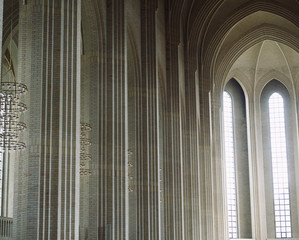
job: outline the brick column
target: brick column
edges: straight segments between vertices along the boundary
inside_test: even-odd
[[[137,113],[138,122],[137,123],[140,127],[137,131],[137,162],[136,166],[137,176],[137,239],[144,240],[152,239],[156,240],[160,239],[160,234],[159,230],[160,224],[160,218],[159,214],[160,208],[160,190],[159,186],[160,182],[159,174],[158,139],[157,91],[156,50],[156,12],[158,5],[157,1],[142,0],[141,4],[141,80],[137,83],[139,90],[137,108],[140,109]]]
[[[18,81],[27,84],[29,90],[26,96],[26,103],[29,110],[26,114],[25,121],[28,127],[24,140],[27,145],[26,151],[22,152],[16,163],[14,226],[14,239],[78,239],[79,229],[79,167],[80,101],[80,32],[81,0],[49,1],[45,0],[39,1],[27,1],[27,3],[20,1],[19,44],[18,71]]]
[[[127,81],[125,73],[126,63],[125,35],[124,0],[112,0],[106,2],[106,17],[105,42],[104,53],[105,59],[103,62],[103,79],[100,79],[99,116],[100,120],[99,133],[99,209],[98,215],[99,217],[99,239],[112,240],[119,240],[128,239],[127,222],[127,201],[128,197],[127,184],[127,101],[126,95],[127,85]]]

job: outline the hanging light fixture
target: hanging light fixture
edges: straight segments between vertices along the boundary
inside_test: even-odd
[[[91,144],[91,140],[87,138],[87,132],[91,131],[91,127],[90,124],[86,123],[80,123],[80,175],[85,176],[89,176],[93,173],[92,172],[91,170],[87,168],[87,162],[91,160],[91,155],[86,152],[88,152],[88,148]]]
[[[19,121],[20,114],[28,109],[26,105],[20,102],[20,95],[21,95],[27,92],[27,87],[23,84],[15,82],[2,82],[1,80],[0,87],[0,147],[1,151],[10,150],[21,150],[25,148],[25,143],[21,142],[18,140],[20,132],[26,129],[26,124]]]
[[[25,149],[26,146],[24,142],[19,142],[19,133],[26,129],[26,124],[19,121],[20,114],[26,111],[27,109],[26,105],[20,101],[20,96],[24,94],[28,91],[26,84],[16,82],[14,70],[12,62],[11,52],[12,39],[13,32],[12,31],[12,19],[13,13],[11,13],[11,34],[10,42],[9,51],[6,51],[4,60],[6,60],[8,66],[8,70],[1,76],[0,85],[0,151],[3,152],[3,151],[20,150]]]
[[[133,151],[130,149],[128,149],[128,160],[129,158],[128,163],[128,192],[134,192],[135,189],[134,184],[134,170],[133,166],[134,168],[133,160],[130,156],[134,155],[133,154]]]

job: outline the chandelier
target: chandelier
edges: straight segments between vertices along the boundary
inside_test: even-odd
[[[19,133],[26,129],[26,124],[20,121],[20,114],[26,111],[27,109],[26,105],[20,101],[20,96],[26,93],[28,89],[26,85],[21,83],[16,82],[11,53],[12,52],[13,32],[13,28],[12,19],[13,13],[11,13],[10,22],[10,41],[9,48],[4,53],[4,57],[0,56],[7,64],[3,64],[0,60],[1,69],[5,67],[7,71],[1,75],[0,84],[0,152],[8,151],[12,151],[25,149],[26,146],[24,142],[19,142]],[[12,4],[12,10],[14,7]]]
[[[26,111],[27,109],[26,105],[20,101],[20,96],[27,92],[27,86],[24,84],[16,82],[10,59],[8,71],[2,77],[6,80],[0,82],[0,152],[8,151],[21,150],[26,148],[25,142],[19,142],[19,133],[26,129],[26,124],[20,121],[20,114]]]
[[[80,123],[80,175],[85,176],[89,176],[93,173],[92,172],[91,170],[87,168],[87,162],[91,160],[91,155],[86,152],[88,152],[88,148],[91,144],[91,140],[87,138],[87,132],[91,131],[91,127],[90,124],[86,123]]]
[[[130,156],[134,155],[133,154],[133,151],[130,149],[128,149],[128,160],[129,158],[128,163],[128,192],[134,192],[135,189],[134,184],[134,168],[133,168],[134,166],[133,161]]]

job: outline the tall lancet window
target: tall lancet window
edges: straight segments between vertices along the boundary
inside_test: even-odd
[[[269,111],[270,129],[271,149],[272,171],[273,183],[274,205],[275,226],[275,230],[276,238],[291,238],[292,236],[291,226],[290,201],[289,185],[288,166],[287,157],[286,134],[285,124],[284,107],[284,101],[281,95],[276,92],[270,96],[269,101]]]
[[[229,234],[229,238],[232,239],[238,238],[238,228],[237,205],[237,199],[236,178],[235,155],[234,139],[233,120],[233,108],[232,99],[229,93],[225,91],[223,94],[224,130],[225,150],[226,176],[227,190],[228,216]]]

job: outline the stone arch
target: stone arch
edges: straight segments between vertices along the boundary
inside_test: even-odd
[[[222,84],[221,91],[222,92],[225,87],[225,86],[231,79],[235,79],[241,87],[243,91],[246,98],[248,98],[248,93],[252,91],[250,84],[248,84],[249,80],[249,78],[242,72],[238,70],[234,70],[230,72],[229,72],[225,80]]]
[[[104,46],[105,38],[104,29],[105,31],[103,15],[100,9],[103,9],[102,2],[98,1],[83,1],[82,4],[82,30],[83,48],[85,52],[96,51],[104,51]]]
[[[205,64],[209,65],[214,60],[215,54],[221,46],[221,43],[226,34],[232,29],[232,27],[246,17],[256,12],[261,11],[268,12],[281,17],[287,20],[297,26],[298,26],[297,16],[295,12],[282,6],[278,3],[259,1],[247,3],[245,5],[241,5],[238,9],[236,9],[234,14],[229,17],[216,32],[212,41],[205,44],[205,48],[208,49],[204,55],[204,59]]]
[[[227,53],[219,65],[220,65],[217,70],[215,74],[216,75],[212,77],[216,85],[221,84],[224,80],[231,68],[235,61],[247,50],[256,44],[265,40],[272,40],[277,42],[282,43],[298,51],[299,49],[299,45],[296,37],[292,34],[281,29],[275,28],[275,26],[270,26],[264,25],[260,26],[242,37],[231,49],[229,49]]]
[[[135,38],[134,33],[129,23],[127,27],[128,43],[128,47],[130,48],[129,53],[132,53],[130,54],[126,54],[128,55],[128,59],[132,60],[134,72],[134,76],[135,76],[137,81],[139,81],[141,76],[140,69],[140,58],[138,52],[138,50]]]
[[[297,133],[298,129],[298,125],[296,120],[296,106],[294,97],[295,93],[288,77],[280,73],[273,71],[263,77],[255,95],[257,118],[258,125],[262,125],[258,128],[262,131],[257,139],[257,144],[260,148],[259,156],[259,160],[263,166],[260,182],[265,186],[263,190],[264,194],[262,203],[265,207],[264,211],[266,217],[264,217],[266,221],[264,228],[267,228],[267,238],[275,238],[274,211],[274,207],[272,204],[274,196],[273,189],[266,187],[272,184],[271,158],[270,149],[271,148],[270,141],[270,134],[269,129],[270,129],[268,104],[269,98],[274,92],[278,92],[284,100],[285,108],[285,120],[286,147],[288,163],[288,167],[289,189],[291,210],[292,232],[292,237],[297,238],[299,233],[296,227],[298,224],[298,197],[296,172],[298,171],[298,164],[296,164],[298,157],[298,137]]]
[[[259,99],[265,86],[274,79],[275,79],[285,86],[288,91],[289,94],[292,101],[296,100],[295,99],[295,91],[293,82],[284,74],[275,70],[273,70],[265,75],[259,80],[257,85],[255,88],[255,99]]]
[[[199,77],[208,84],[207,88],[211,93],[213,101],[212,109],[212,125],[214,128],[212,132],[215,146],[221,145],[220,137],[221,133],[219,120],[221,117],[219,109],[221,105],[221,101],[220,96],[229,77],[234,77],[234,73],[239,76],[243,74],[229,72],[235,61],[248,49],[256,44],[265,40],[272,40],[286,45],[298,52],[298,43],[296,34],[288,29],[271,24],[265,24],[261,23],[253,26],[242,35],[237,35],[234,42],[226,49],[221,49],[227,35],[237,23],[246,17],[259,11],[265,11],[284,18],[293,25],[298,26],[295,18],[296,14],[290,10],[284,8],[279,5],[261,1],[242,6],[237,9],[236,13],[227,19],[215,33],[214,37],[210,42],[206,42],[204,46],[207,50],[204,52],[198,49],[198,53],[203,54],[201,60],[201,72]],[[252,212],[253,225],[251,237],[261,239],[267,237],[266,222],[263,216],[266,212],[263,212],[264,207],[263,202],[263,190],[258,186],[257,181],[251,187],[253,203]],[[254,158],[250,162],[252,170],[251,179],[262,179],[262,172],[258,169],[262,166],[256,161],[261,155],[262,149],[249,141],[249,152],[250,158]],[[248,122],[249,126],[254,125],[256,109],[252,103],[255,99],[255,90],[247,84],[247,86],[244,92],[248,99]],[[260,131],[259,126],[255,127],[248,127],[248,134],[249,138],[256,139]],[[221,151],[213,148],[212,150],[215,154],[212,160],[216,166],[221,166]],[[225,52],[223,58],[218,58],[220,50]],[[220,185],[223,183],[218,179],[216,179],[216,185]],[[224,226],[224,235],[226,234]],[[294,87],[291,87],[294,91]]]

